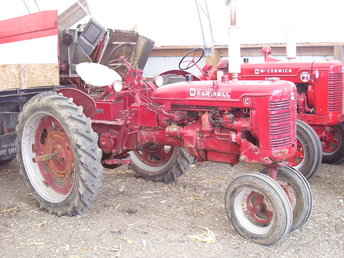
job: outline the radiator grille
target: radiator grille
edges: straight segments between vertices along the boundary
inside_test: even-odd
[[[270,124],[269,129],[270,143],[272,148],[280,148],[292,144],[292,124],[291,118],[292,120],[291,113],[290,108],[291,108],[290,104],[290,100],[282,100],[280,101],[274,101],[270,102],[269,107],[269,114]]]
[[[341,73],[329,73],[328,76],[328,107],[329,111],[336,112],[340,112],[342,111],[343,99],[343,74]]]

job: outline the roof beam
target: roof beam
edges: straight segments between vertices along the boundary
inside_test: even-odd
[[[71,6],[61,14],[60,14],[58,19],[59,27],[60,30],[68,29],[69,28],[78,22],[83,18],[90,14],[90,10],[88,5],[87,0],[79,0]]]

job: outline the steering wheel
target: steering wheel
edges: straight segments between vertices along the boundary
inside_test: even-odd
[[[112,68],[113,70],[117,70],[119,68],[124,65],[121,57],[117,57],[117,58],[112,59],[108,61],[108,66]],[[119,53],[122,50],[128,47],[134,48],[133,47],[133,45],[128,43],[124,43],[118,46],[113,48],[109,55],[110,56],[117,56],[113,54],[115,53]]]
[[[193,67],[199,63],[205,55],[205,50],[202,48],[194,48],[189,51],[183,56],[178,65],[180,70],[186,71],[187,70]],[[191,60],[187,59],[190,58],[191,58]],[[196,55],[200,53],[200,55]]]

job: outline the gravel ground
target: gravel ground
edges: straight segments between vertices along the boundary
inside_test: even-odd
[[[240,165],[233,168],[227,165],[211,163],[204,163],[196,166],[178,180],[177,184],[167,185],[145,181],[135,177],[134,173],[124,167],[105,171],[105,183],[96,203],[86,215],[74,217],[56,217],[38,209],[36,202],[29,193],[18,173],[16,163],[12,163],[0,169],[0,257],[67,257],[71,258],[88,257],[168,257],[175,258],[198,257],[332,257],[344,257],[344,165],[323,165],[318,173],[311,181],[314,200],[313,212],[309,222],[301,229],[290,234],[287,239],[271,247],[264,247],[242,239],[228,223],[224,210],[224,191],[233,178],[243,172],[258,169],[249,165]]]

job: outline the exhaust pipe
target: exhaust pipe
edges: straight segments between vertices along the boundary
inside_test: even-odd
[[[296,59],[297,55],[297,49],[295,37],[291,36],[293,35],[288,34],[287,39],[287,44],[286,48],[287,56],[288,60],[295,59]]]
[[[240,42],[240,38],[238,22],[237,18],[238,14],[238,7],[237,9],[238,4],[238,0],[226,0],[226,5],[228,6],[229,10],[229,16],[230,22],[229,27],[229,31],[228,54],[228,72],[232,74],[232,76],[233,80],[237,80],[241,71],[241,65]]]

